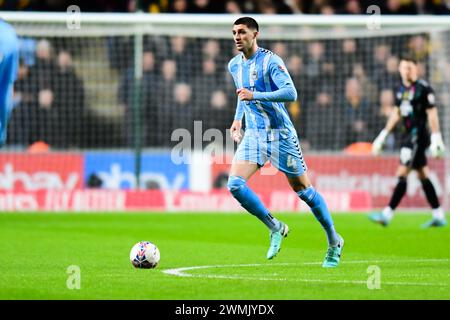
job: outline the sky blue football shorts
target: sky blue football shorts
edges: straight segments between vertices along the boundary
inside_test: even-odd
[[[307,171],[307,167],[303,157],[298,138],[295,135],[287,138],[277,139],[271,141],[263,134],[247,134],[247,132],[239,145],[232,161],[240,161],[244,160],[256,163],[262,168],[267,161],[270,161],[275,168],[284,173],[289,177],[295,177],[300,176]]]

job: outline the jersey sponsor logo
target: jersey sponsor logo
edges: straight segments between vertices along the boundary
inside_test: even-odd
[[[258,77],[257,72],[257,70],[253,70],[251,75],[253,80],[255,80],[256,81]]]
[[[400,106],[401,115],[404,117],[406,117],[410,115],[413,111],[413,108],[409,100],[403,100]]]

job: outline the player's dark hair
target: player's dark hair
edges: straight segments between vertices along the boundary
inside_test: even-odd
[[[256,29],[256,31],[259,31],[259,26],[255,19],[254,19],[250,17],[241,17],[234,22],[234,25],[238,25],[241,24],[245,25],[250,29]]]
[[[411,62],[415,64],[416,66],[417,64],[417,60],[411,56],[409,55],[403,55],[401,56],[400,57],[399,62],[404,61]]]

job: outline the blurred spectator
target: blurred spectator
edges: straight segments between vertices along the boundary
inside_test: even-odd
[[[345,14],[362,14],[362,10],[360,4],[360,2],[356,0],[348,0],[350,1],[346,1],[344,9],[340,12],[338,13]]]
[[[143,70],[141,88],[141,109],[143,140],[144,145],[157,145],[156,129],[157,123],[157,102],[156,102],[158,91],[154,89],[157,87],[158,75],[156,70],[154,53],[150,51],[143,52]],[[130,68],[121,76],[118,93],[118,100],[124,111],[124,126],[125,142],[127,146],[134,146],[134,141],[135,117],[133,101],[134,93],[134,68]]]
[[[242,10],[238,1],[232,0],[228,0],[225,4],[225,13],[232,14],[241,14],[242,12]]]
[[[286,42],[277,41],[271,45],[271,51],[278,55],[279,56],[280,56],[284,62],[288,55],[288,50]]]
[[[133,38],[128,36],[111,36],[106,39],[107,43],[107,49],[110,67],[117,70],[121,72],[125,70],[129,67],[129,63],[133,60]]]
[[[385,61],[384,66],[381,68],[376,70],[374,74],[374,80],[377,86],[378,90],[389,89],[393,89],[397,85],[400,80],[398,72],[398,65],[399,61],[397,57],[393,56],[389,56]]]
[[[326,0],[313,0],[311,4],[308,7],[307,12],[313,14],[320,14],[321,11],[324,6],[328,6],[331,5],[331,2]]]
[[[141,0],[142,7],[144,12],[155,13],[167,12],[169,9],[169,1],[165,0],[143,0],[142,2]]]
[[[324,5],[320,10],[320,14],[325,15],[331,15],[335,14],[335,10],[332,6],[328,5]]]
[[[29,66],[21,59],[20,61],[17,80],[14,85],[13,108],[8,126],[9,126],[8,133],[9,131],[7,144],[24,146],[28,145],[30,134],[30,125],[32,121],[32,113],[30,115],[31,105],[34,100],[34,98],[29,87]]]
[[[369,58],[369,59],[366,63],[366,68],[371,69],[370,76],[374,81],[377,85],[379,89],[381,84],[382,79],[385,75],[386,71],[385,70],[385,64],[387,60],[391,53],[390,47],[386,44],[379,44],[374,47],[373,54],[373,60]]]
[[[30,69],[30,76],[31,90],[38,90],[44,88],[51,89],[54,81],[57,70],[56,64],[53,59],[53,54],[51,46],[48,40],[43,39],[38,42],[36,48],[36,56],[35,63]]]
[[[435,10],[435,8],[433,2],[426,0],[413,0],[412,6],[413,8],[411,13],[414,14],[432,14],[436,13]]]
[[[421,62],[418,62],[417,65],[417,73],[419,78],[428,78],[427,75],[427,71],[425,63]]]
[[[311,42],[308,46],[307,56],[306,57],[306,67],[304,70],[309,79],[314,80],[319,78],[322,73],[323,69],[323,65],[325,62],[325,49],[323,44],[319,42],[315,41],[316,42]]]
[[[355,142],[372,141],[373,139],[373,131],[371,127],[373,117],[373,113],[368,102],[363,96],[360,84],[357,79],[351,78],[346,80],[344,109],[344,114],[345,118],[343,122],[344,123],[345,145],[348,145]]]
[[[265,14],[277,14],[278,12],[276,7],[272,1],[270,0],[261,0],[257,2],[257,7],[258,13]]]
[[[24,86],[26,94],[30,96],[29,104],[26,103],[27,111],[30,115],[29,134],[26,138],[27,144],[31,144],[37,141],[44,141],[51,145],[58,144],[60,136],[57,128],[59,128],[58,117],[58,111],[55,102],[55,95],[54,93],[58,70],[53,58],[52,48],[48,40],[43,39],[38,42],[36,48],[36,55],[35,64],[30,68],[29,77]]]
[[[276,13],[279,14],[284,14],[301,13],[298,7],[298,6],[295,5],[295,1],[291,0],[284,0],[278,1],[272,0],[272,2],[274,5],[276,9]]]
[[[291,12],[295,14],[297,14],[306,13],[305,6],[305,2],[307,1],[299,0],[286,0],[284,1],[285,5],[289,6]]]
[[[189,77],[193,74],[198,70],[197,63],[195,56],[191,49],[189,48],[188,39],[180,36],[178,36],[169,38],[170,47],[169,57],[174,60],[178,66],[182,66],[184,67],[179,69],[177,74],[177,78],[182,81],[189,81]]]
[[[338,51],[335,58],[337,67],[337,72],[341,77],[347,78],[351,76],[353,72],[354,64],[362,62],[361,56],[357,53],[357,43],[355,39],[346,39],[338,43],[342,44],[342,46]]]
[[[59,146],[64,148],[71,147],[79,147],[84,133],[83,126],[83,118],[85,111],[85,103],[84,86],[82,81],[76,74],[73,65],[71,54],[67,51],[61,51],[58,55],[58,70],[56,75],[55,94],[55,99],[59,121]]]
[[[383,81],[384,86],[381,86],[379,89],[387,88],[390,89],[395,87],[398,83],[400,79],[398,69],[399,61],[398,57],[394,56],[391,56],[387,59],[386,64],[386,72],[385,77]]]
[[[217,89],[211,93],[209,102],[210,108],[206,111],[204,115],[209,114],[206,127],[209,128],[214,128],[220,130],[225,136],[226,131],[229,127],[229,121],[226,121],[226,119],[232,119],[234,115],[234,109],[230,108],[231,105],[233,105],[228,99],[227,94],[223,90]],[[206,129],[204,125],[204,130]]]
[[[156,128],[158,141],[158,144],[167,146],[170,142],[170,133],[166,128],[170,128],[172,108],[171,107],[174,103],[174,89],[177,78],[177,64],[175,60],[167,59],[161,63],[161,73],[158,79],[155,91],[158,93],[158,101],[156,109],[158,115],[157,119],[158,119]]]
[[[375,104],[378,100],[378,96],[377,87],[366,74],[366,71],[362,63],[355,63],[353,66],[353,70],[352,77],[356,79],[357,79],[360,84],[362,92],[364,92],[367,99],[371,104]]]
[[[332,104],[332,97],[327,91],[319,91],[315,98],[315,100],[307,110],[305,117],[306,132],[305,137],[309,145],[311,150],[328,150],[338,148],[338,143],[341,132],[339,132],[339,121],[336,121],[336,112]]]
[[[195,111],[195,115],[201,117],[209,110],[211,93],[216,90],[220,87],[218,78],[217,73],[217,67],[215,62],[211,59],[207,59],[203,61],[202,68],[202,73],[197,76],[194,80],[194,87],[195,95],[196,107],[193,106],[192,110]]]
[[[58,132],[59,125],[58,112],[55,102],[53,91],[49,89],[43,89],[38,92],[37,103],[32,105],[32,119],[29,144],[39,141],[43,141],[52,146],[59,144],[60,132]]]
[[[406,3],[404,4],[403,5],[402,0],[387,0],[386,2],[386,6],[385,10],[382,10],[382,14],[390,14],[401,15],[412,14],[414,13],[414,9],[411,5]]]
[[[308,44],[307,51],[305,58],[305,66],[304,70],[307,80],[308,85],[312,88],[324,88],[333,87],[337,86],[336,79],[337,75],[336,74],[335,65],[327,58],[325,48],[325,43],[317,41],[315,41]]]
[[[302,109],[309,104],[309,100],[310,102],[313,98],[313,93],[316,89],[311,87],[308,83],[307,77],[303,71],[304,67],[303,60],[300,55],[294,54],[286,60],[288,70],[296,88],[299,94],[297,100],[286,105],[294,125],[299,133],[303,134],[305,129],[303,125],[304,121],[304,113]]]
[[[197,70],[202,70],[202,65],[204,60],[212,60],[217,65],[224,66],[226,67],[228,63],[230,57],[227,56],[222,53],[220,43],[218,40],[214,40],[210,39],[210,40],[205,41],[202,47],[202,56],[201,60],[196,63],[200,63],[196,69]],[[220,68],[216,68],[216,73],[218,78],[222,79],[224,76],[224,72],[226,71],[224,67]],[[191,74],[195,74],[194,72]]]
[[[424,36],[418,35],[417,36],[413,36],[409,41],[407,46],[411,56],[419,62],[424,62],[427,58],[430,52],[430,46],[428,42],[425,38]]]
[[[220,52],[220,45],[219,41],[211,39],[210,39],[206,41],[205,41],[202,48],[203,59],[214,59],[214,60],[218,59]]]
[[[171,4],[169,8],[169,12],[172,13],[176,13],[180,14],[187,13],[188,9],[188,5],[187,0],[175,0],[171,1]]]
[[[166,126],[165,125],[163,137],[166,141],[171,141],[170,137],[175,130],[183,128],[188,130],[191,134],[191,138],[194,138],[193,126],[194,116],[192,110],[192,89],[190,85],[186,83],[176,83],[173,88],[173,93],[174,101],[172,105],[166,106],[170,111],[170,125]],[[194,145],[192,139],[191,141],[192,145]]]
[[[198,14],[202,13],[207,14],[211,14],[224,12],[223,4],[222,1],[199,0],[198,0],[192,0],[191,4],[188,8],[188,13],[194,13]]]

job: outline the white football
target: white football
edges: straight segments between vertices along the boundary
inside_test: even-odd
[[[139,268],[155,268],[158,264],[160,260],[160,254],[159,250],[156,245],[148,241],[141,241],[134,245],[130,253],[130,260],[134,267]]]

